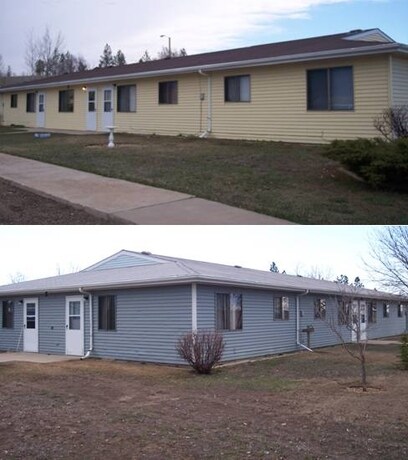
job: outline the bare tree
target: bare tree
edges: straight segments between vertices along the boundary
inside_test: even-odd
[[[367,301],[362,300],[360,292],[361,288],[353,285],[339,284],[339,295],[335,297],[333,304],[336,307],[329,312],[326,311],[326,305],[315,305],[315,310],[316,316],[323,320],[332,332],[339,340],[344,350],[353,358],[358,361],[360,365],[361,385],[364,392],[367,392],[367,376],[366,357],[368,318],[368,308]]]
[[[148,50],[145,50],[144,54],[142,56],[139,60],[139,63],[152,61],[152,58],[149,53]]]
[[[25,281],[25,275],[18,271],[18,272],[9,275],[11,283],[14,284],[16,284]]]
[[[87,66],[86,60],[80,55],[76,56],[68,51],[64,50],[64,40],[60,32],[56,37],[52,38],[49,28],[46,28],[44,35],[38,38],[31,32],[27,40],[25,60],[28,67],[32,75],[45,76],[52,76],[86,70]]]
[[[176,50],[171,49],[171,55],[170,52],[169,47],[163,46],[161,50],[158,52],[157,57],[159,60],[172,58],[179,57],[187,56],[187,52],[184,47],[179,50],[175,49]]]
[[[370,261],[363,261],[371,271],[376,280],[381,283],[383,287],[388,289],[397,294],[408,296],[408,226],[393,226],[377,230],[373,233],[370,243]]]
[[[2,55],[0,53],[0,76],[4,76],[5,74],[5,67]]]
[[[395,139],[408,137],[408,105],[403,105],[401,106],[397,106],[386,109],[378,116],[374,120],[374,127],[386,140],[391,141]]]
[[[329,280],[333,278],[332,270],[330,268],[317,265],[313,265],[305,268],[303,265],[298,263],[295,269],[295,275],[302,277],[310,278],[320,280]]]
[[[60,31],[54,39],[51,35],[49,28],[47,27],[42,37],[36,38],[32,31],[28,37],[26,49],[26,63],[32,75],[36,75],[49,76],[58,74],[58,65],[60,57],[63,52],[64,40]]]

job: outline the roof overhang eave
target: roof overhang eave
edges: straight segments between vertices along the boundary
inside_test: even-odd
[[[192,284],[193,283],[219,286],[241,288],[269,290],[301,294],[307,292],[311,294],[323,294],[334,297],[339,297],[350,294],[358,298],[363,298],[368,299],[404,301],[403,297],[390,293],[373,291],[369,292],[354,292],[348,293],[327,289],[284,286],[276,284],[249,282],[241,282],[235,280],[202,276],[184,276],[157,280],[148,280],[141,282],[110,283],[90,284],[85,283],[78,285],[65,286],[61,288],[14,290],[0,292],[0,297],[8,296],[13,297],[33,295],[50,294],[58,294],[76,292],[82,289],[93,292],[106,291],[112,290],[151,287]]]
[[[146,72],[129,73],[98,77],[93,77],[55,82],[45,83],[39,83],[31,82],[26,85],[15,86],[0,88],[0,93],[5,93],[13,91],[23,91],[29,89],[33,90],[69,86],[75,86],[122,81],[133,79],[137,79],[159,77],[167,75],[194,73],[200,70],[207,72],[240,68],[285,64],[326,59],[354,57],[358,56],[378,54],[389,52],[400,52],[404,53],[408,52],[406,47],[397,43],[375,45],[345,49],[324,51],[291,55],[286,55],[273,58],[267,58],[238,61],[214,64],[200,65]]]

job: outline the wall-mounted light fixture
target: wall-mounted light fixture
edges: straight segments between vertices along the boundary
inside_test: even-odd
[[[85,85],[83,86],[82,87],[82,91],[85,91],[83,92],[87,91],[87,86]]]

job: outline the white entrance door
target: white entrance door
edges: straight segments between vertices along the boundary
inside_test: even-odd
[[[24,299],[24,346],[23,348],[25,352],[38,352],[38,298],[32,298],[30,299]]]
[[[46,127],[45,126],[45,95],[44,93],[40,93],[39,92],[37,102],[38,100],[37,115],[37,127],[42,128]]]
[[[104,131],[108,131],[105,127],[113,125],[113,121],[114,99],[113,94],[114,94],[112,85],[109,87],[105,87],[103,91],[103,96],[104,102],[103,107],[103,111],[102,126]]]
[[[353,301],[352,308],[352,341],[357,343],[357,333],[359,332],[361,341],[367,340],[367,334],[366,330],[367,324],[367,306],[365,301]]]
[[[92,89],[88,89],[87,96],[88,99],[87,104],[88,105],[87,110],[87,130],[92,131],[96,131],[97,129],[97,93],[96,89],[90,88]]]
[[[80,356],[84,354],[84,322],[83,313],[84,309],[82,296],[66,297],[66,354]]]

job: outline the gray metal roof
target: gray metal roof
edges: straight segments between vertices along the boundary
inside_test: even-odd
[[[0,296],[6,296],[36,294],[58,292],[73,292],[82,288],[89,291],[98,291],[119,288],[124,288],[193,283],[210,284],[229,286],[269,289],[299,293],[307,291],[329,295],[340,295],[347,289],[356,294],[355,288],[340,286],[334,282],[244,268],[178,258],[134,252],[124,250],[79,272],[70,274],[0,286]],[[388,293],[366,289],[358,289],[358,296],[376,299],[391,299],[402,300],[402,298]],[[134,258],[134,266],[129,262]]]

